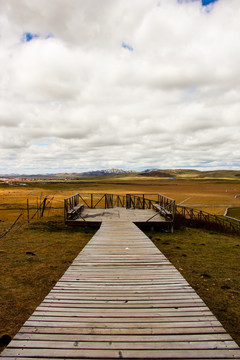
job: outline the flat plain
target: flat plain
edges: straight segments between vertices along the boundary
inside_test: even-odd
[[[57,214],[61,215],[63,211],[63,199],[76,193],[86,192],[101,193],[110,193],[124,195],[127,193],[133,193],[137,194],[141,193],[159,193],[169,197],[175,199],[177,203],[187,206],[203,210],[212,214],[223,215],[228,207],[240,207],[240,180],[226,179],[161,179],[154,177],[110,176],[106,177],[87,178],[79,181],[45,182],[29,182],[24,185],[16,183],[12,185],[0,184],[0,221],[14,220],[23,210],[25,218],[26,216],[27,199],[29,200],[30,208],[33,215],[36,207],[42,200],[45,195],[51,200],[51,214]]]

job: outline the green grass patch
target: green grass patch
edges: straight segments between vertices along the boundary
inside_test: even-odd
[[[234,208],[229,208],[227,214],[227,216],[235,218],[240,220],[240,207],[236,207]]]
[[[172,262],[196,291],[223,325],[226,330],[235,340],[240,346],[240,273],[239,269],[240,265],[240,238],[237,236],[225,235],[200,229],[187,228],[175,230],[173,234],[167,233],[147,232],[147,234],[164,255]]]
[[[63,217],[56,216],[33,222],[28,226],[17,231],[13,230],[5,237],[0,240],[0,338],[4,335],[14,336],[19,330],[22,325],[46,296],[52,288],[96,231],[92,229],[76,228],[66,228],[63,222]],[[2,234],[5,229],[9,227],[11,223],[0,223],[0,233]]]

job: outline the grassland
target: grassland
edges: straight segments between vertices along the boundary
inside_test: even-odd
[[[63,221],[63,199],[78,192],[95,192],[120,194],[133,193],[160,193],[175,199],[177,203],[196,207],[212,213],[223,214],[228,206],[240,206],[240,180],[212,179],[208,180],[180,179],[161,179],[153,177],[114,176],[113,177],[92,178],[69,182],[29,182],[25,187],[19,184],[11,185],[0,185],[0,236],[7,229],[21,212],[26,220],[26,202],[28,198],[30,205],[30,215],[35,214],[37,205],[45,195],[54,199],[51,203],[51,211],[47,210],[43,219],[35,219],[28,225],[12,231],[5,237],[0,240],[0,303],[1,307],[0,320],[0,337],[4,334],[13,335],[46,295],[74,258],[91,237],[94,231],[90,230],[65,228]],[[223,235],[198,229],[178,229],[174,234],[156,233],[149,233],[154,242],[179,269],[221,321],[225,327],[240,344],[240,287],[239,262],[240,242],[239,238],[228,235]]]
[[[156,233],[148,232],[147,235],[151,238],[154,243],[177,268],[196,291],[235,340],[240,346],[240,273],[239,269],[240,259],[240,238],[235,236],[221,234],[198,229],[183,228],[176,230],[173,234],[163,233]]]
[[[28,182],[27,186],[13,185],[0,185],[0,221],[14,220],[22,210],[26,219],[26,203],[28,198],[31,210],[31,214],[34,214],[36,206],[42,200],[41,196],[49,196],[49,200],[53,197],[51,213],[61,215],[63,211],[63,199],[78,192],[105,192],[123,195],[129,192],[134,193],[160,193],[175,199],[177,203],[181,203],[186,206],[195,207],[213,214],[223,215],[228,206],[236,206],[240,207],[240,197],[236,195],[240,194],[240,180],[223,180],[213,179],[209,180],[181,179],[161,179],[154,177],[136,177],[130,176],[116,176],[92,178],[69,182],[51,182],[47,183],[41,182]]]
[[[60,215],[36,221],[18,231],[14,230],[5,237],[0,240],[0,338],[6,334],[12,337],[19,329],[28,318],[34,310],[42,301],[54,285],[69,266],[73,260],[93,235],[95,230],[91,229],[66,228]],[[8,222],[0,223],[0,228],[2,233],[10,224]]]
[[[227,214],[229,217],[235,218],[240,220],[240,207],[235,207],[237,208],[229,208]]]

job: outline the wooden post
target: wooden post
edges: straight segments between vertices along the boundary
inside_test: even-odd
[[[45,197],[42,203],[41,217],[43,217],[44,212],[46,204],[47,198]]]
[[[29,201],[27,198],[27,220],[29,224]]]
[[[7,233],[11,231],[11,230],[22,216],[23,216],[23,212],[21,213],[20,214],[11,226],[5,231],[3,235],[0,236],[0,238],[3,238]]]
[[[38,202],[38,196],[37,199],[37,206],[36,204],[37,208],[36,214],[38,214],[39,207]],[[38,218],[38,215],[37,216]]]
[[[131,208],[131,198],[130,194],[126,194],[126,208],[129,209]]]

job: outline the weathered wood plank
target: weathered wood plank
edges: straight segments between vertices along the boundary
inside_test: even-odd
[[[97,309],[93,308],[89,309],[73,308],[71,309],[62,307],[61,309],[57,308],[47,308],[41,309],[37,308],[35,311],[35,316],[72,316],[73,314],[77,317],[93,317],[97,316],[112,317],[149,317],[175,317],[179,316],[183,317],[202,316],[200,317],[212,316],[212,313],[206,308],[198,307],[200,308],[181,309],[183,308],[168,308],[156,309],[150,308],[144,309],[117,309],[119,308],[111,309]]]
[[[211,341],[207,340],[203,341],[147,341],[144,342],[140,341],[129,342],[123,341],[71,341],[65,341],[43,340],[45,341],[28,339],[29,340],[18,340],[14,339],[9,346],[9,349],[14,348],[39,349],[68,349],[72,350],[77,348],[86,349],[104,349],[109,350],[113,349],[122,350],[141,349],[148,350],[146,349],[154,350],[152,349],[166,350],[175,349],[173,350],[188,349],[196,349],[194,350],[204,349],[208,350],[213,349],[236,349],[236,343],[230,340],[224,341],[216,341],[218,340]]]
[[[191,334],[197,334],[198,337],[200,333],[201,334],[226,334],[225,330],[220,326],[215,326],[211,325],[207,326],[189,327],[184,327],[180,325],[177,327],[171,327],[170,325],[163,327],[161,323],[161,327],[152,327],[136,328],[132,328],[130,334],[128,328],[106,328],[78,327],[57,327],[57,324],[55,327],[51,326],[28,326],[24,325],[20,330],[18,334],[30,334],[34,333],[39,334],[81,334],[94,335],[92,334],[101,335],[126,335],[128,336],[136,334],[137,335],[174,335],[178,334],[182,335],[187,334],[187,336]]]
[[[226,333],[218,334],[214,333],[210,334],[182,334],[154,335],[89,335],[64,334],[60,333],[61,334],[37,333],[30,333],[19,333],[15,336],[15,340],[32,340],[71,341],[102,341],[107,342],[111,341],[132,342],[178,342],[182,341],[184,342],[195,341],[199,342],[204,341],[222,341],[231,340],[231,336]]]
[[[88,321],[87,322],[75,321],[58,321],[36,320],[27,320],[25,323],[26,326],[42,327],[71,327],[84,328],[88,327],[95,328],[105,328],[116,329],[120,328],[129,329],[135,328],[139,329],[150,328],[169,328],[180,327],[185,328],[212,327],[210,326],[217,327],[222,327],[221,323],[217,320],[213,319],[214,320],[199,321],[199,319],[192,321],[182,321],[179,319],[174,322],[168,322],[170,321],[164,322],[154,321],[148,322],[132,322],[116,322],[115,317],[111,323],[105,319],[96,319],[92,322]]]
[[[206,350],[208,349],[200,350],[193,349],[189,350],[188,349],[184,350],[143,350],[145,349],[139,350],[136,349],[132,350],[123,350],[120,352],[119,350],[85,349],[49,349],[49,348],[38,350],[40,349],[26,349],[22,348],[16,349],[7,348],[4,353],[5,357],[17,356],[18,357],[30,357],[37,358],[41,357],[50,358],[54,357],[67,359],[72,358],[92,358],[90,357],[99,358],[137,358],[142,359],[146,358],[179,359],[187,359],[191,358],[198,359],[235,359],[239,358],[239,350],[227,350],[223,349],[215,350]]]

